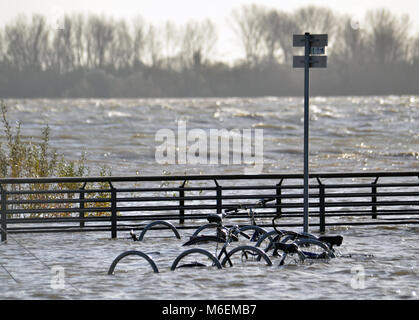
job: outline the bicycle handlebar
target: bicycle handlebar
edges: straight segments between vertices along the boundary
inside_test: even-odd
[[[264,205],[269,202],[271,202],[277,199],[275,198],[265,198],[267,199],[262,199],[258,202],[261,203],[263,205]]]
[[[226,209],[223,211],[226,213],[234,212],[238,212],[240,210],[245,210],[254,208],[258,208],[263,207],[269,202],[276,200],[276,198],[262,198],[264,199],[260,199],[256,204],[244,205],[238,205],[234,208]]]

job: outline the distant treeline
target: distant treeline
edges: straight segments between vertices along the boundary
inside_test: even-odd
[[[19,16],[0,30],[0,97],[6,98],[65,97],[173,97],[244,96],[293,96],[302,94],[302,72],[292,68],[292,56],[302,52],[292,46],[292,34],[308,32],[329,34],[329,44],[326,51],[329,58],[327,70],[313,70],[311,78],[311,93],[321,95],[419,94],[419,34],[411,35],[409,16],[397,16],[385,9],[378,9],[366,12],[364,19],[359,22],[350,17],[338,14],[327,8],[311,6],[288,12],[256,5],[238,7],[231,14],[231,25],[241,46],[243,58],[231,64],[216,58],[217,26],[211,21],[190,21],[180,26],[170,22],[158,26],[148,23],[140,16],[132,21],[118,20],[108,16],[73,14],[64,16],[52,25],[44,15]]]

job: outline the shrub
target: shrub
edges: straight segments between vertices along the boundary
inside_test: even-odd
[[[56,150],[51,150],[49,145],[50,133],[50,129],[48,125],[42,130],[41,141],[37,143],[33,141],[23,139],[21,132],[21,124],[18,122],[13,130],[7,118],[7,105],[1,100],[1,109],[2,123],[4,127],[5,137],[5,142],[0,144],[0,176],[3,178],[29,178],[52,177],[82,177],[88,175],[89,169],[86,165],[86,157],[84,152],[78,161],[66,160],[63,155],[59,155]],[[41,217],[71,216],[71,213],[60,213],[48,214],[40,213],[43,209],[70,208],[76,204],[64,201],[76,198],[76,193],[35,193],[33,194],[25,194],[13,195],[12,200],[24,201],[20,204],[13,205],[13,208],[32,210],[37,210],[36,213],[23,214],[22,217]],[[67,190],[79,190],[84,186],[80,183],[58,183],[54,185],[45,183],[25,184],[11,185],[11,191],[27,190],[32,191]],[[92,199],[97,198],[101,199],[110,197],[108,193],[86,193],[86,199]],[[105,202],[88,202],[85,207],[109,207],[111,203]],[[109,189],[106,183],[85,185],[85,189],[96,188],[105,189]],[[106,166],[102,166],[100,170],[100,176],[111,175],[111,171]],[[107,215],[109,212],[98,212],[93,215]],[[36,203],[37,200],[44,201],[51,201],[48,203]]]

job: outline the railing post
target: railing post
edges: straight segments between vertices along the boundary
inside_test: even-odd
[[[222,214],[222,187],[218,184],[217,180],[214,179],[214,181],[216,185],[216,206],[217,214]]]
[[[377,219],[377,204],[376,206],[377,199],[376,192],[377,194],[377,189],[376,185],[379,178],[378,176],[372,184],[373,185],[371,189],[372,189],[372,203],[373,201],[372,208],[372,219]]]
[[[117,237],[117,209],[116,211],[117,205],[117,191],[114,187],[110,181],[109,184],[111,188],[111,237],[112,239],[116,239]]]
[[[84,183],[80,190],[79,197],[80,202],[79,203],[79,208],[82,210],[79,212],[80,224],[80,228],[84,228],[85,227],[85,223],[84,219],[85,215],[84,208],[85,210],[85,201],[84,203],[85,196],[85,192],[86,183]]]
[[[282,178],[278,184],[276,186],[276,206],[277,216],[278,218],[281,217],[282,213],[282,206],[281,208],[282,200],[281,196],[282,194],[282,190],[281,186],[284,179]]]
[[[179,222],[180,224],[184,224],[184,220],[185,210],[183,209],[184,205],[184,203],[185,191],[183,190],[185,186],[186,182],[186,179],[180,187],[181,189],[179,192],[179,206],[181,207],[179,210]]]
[[[1,242],[6,241],[7,239],[7,192],[4,187],[0,185],[1,193]]]
[[[319,218],[320,232],[325,232],[325,185],[321,182],[319,178],[317,178],[317,180],[319,184]]]

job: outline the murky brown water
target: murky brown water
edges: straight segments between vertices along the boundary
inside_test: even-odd
[[[351,253],[353,257],[343,257],[324,262],[295,264],[279,267],[277,259],[273,258],[274,266],[269,267],[261,263],[245,264],[219,270],[213,267],[179,269],[171,272],[170,267],[177,256],[187,248],[180,246],[187,238],[187,233],[182,233],[183,239],[178,240],[167,233],[164,238],[157,237],[157,231],[150,231],[143,242],[132,242],[127,239],[109,240],[109,234],[17,235],[12,237],[20,242],[19,246],[12,238],[0,246],[1,263],[19,283],[14,280],[2,269],[0,273],[0,296],[4,299],[202,299],[385,299],[416,299],[419,292],[419,270],[417,260],[419,249],[417,245],[419,227],[398,226],[394,227],[365,227],[328,229],[331,233],[344,235],[344,243],[340,249],[343,254]],[[108,276],[107,272],[114,258],[126,250],[140,250],[151,254],[161,273],[155,274],[145,260],[138,258],[125,258],[118,264],[114,275]],[[64,268],[63,283],[50,268]],[[205,247],[215,253],[214,245]],[[121,232],[120,237],[129,236]],[[22,245],[34,255],[29,254]]]
[[[325,263],[312,263],[279,267],[276,259],[273,267],[256,264],[217,270],[211,267],[169,271],[173,261],[185,248],[180,246],[192,232],[182,231],[183,240],[178,240],[165,233],[163,238],[157,236],[162,232],[151,231],[143,242],[130,242],[127,233],[120,232],[118,240],[109,240],[109,233],[43,234],[11,235],[7,243],[0,244],[0,298],[5,299],[321,299],[417,299],[419,282],[418,273],[419,227],[400,225],[393,227],[351,227],[329,228],[327,233],[344,235],[341,253],[353,253],[353,258],[338,258]],[[215,129],[237,129],[264,128],[264,173],[293,173],[302,171],[302,98],[217,99],[90,100],[9,100],[9,119],[22,121],[23,134],[35,138],[47,122],[51,128],[51,144],[71,158],[77,159],[82,151],[87,151],[88,164],[95,168],[104,163],[110,165],[114,175],[134,175],[138,170],[141,175],[212,173],[243,173],[243,167],[238,165],[222,165],[170,166],[156,165],[154,154],[156,145],[155,134],[161,128],[176,130],[179,119],[187,121],[188,128]],[[311,98],[311,169],[316,172],[391,171],[419,170],[419,97],[363,97]],[[112,277],[106,273],[114,258],[124,251],[136,249],[150,253],[161,272],[155,275],[145,261],[140,259],[123,260]],[[63,288],[51,268],[63,271]]]

